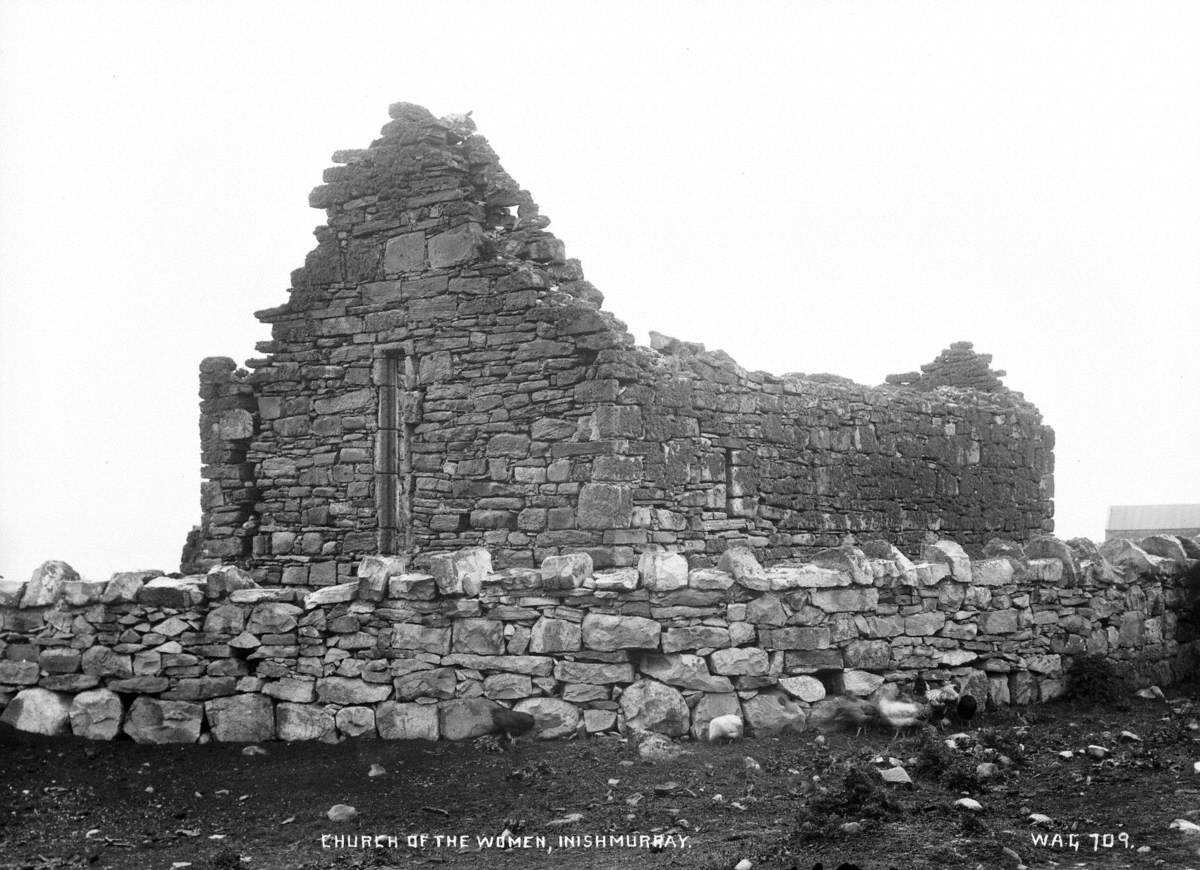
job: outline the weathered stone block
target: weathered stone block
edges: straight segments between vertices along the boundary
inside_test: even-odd
[[[632,490],[628,485],[605,483],[588,483],[581,486],[578,503],[577,518],[580,529],[602,529],[627,528],[631,527],[632,511]]]
[[[642,586],[653,592],[666,592],[687,587],[689,570],[687,559],[677,553],[647,552],[641,555],[637,566],[642,579]]]
[[[92,646],[82,654],[81,666],[84,673],[99,676],[111,676],[121,678],[133,676],[132,661],[130,656],[116,653],[110,648],[98,646]]]
[[[688,690],[701,691],[713,693],[727,693],[733,691],[733,685],[726,676],[712,676],[703,657],[686,654],[649,654],[641,657],[638,667],[639,671],[644,675],[665,684]]]
[[[486,698],[476,697],[442,701],[437,704],[440,737],[449,740],[460,740],[469,739],[493,732],[495,728],[492,717],[492,710],[500,705]]]
[[[733,576],[734,580],[748,589],[763,591],[769,590],[769,581],[763,568],[749,548],[743,547],[732,547],[723,552],[716,568]]]
[[[704,591],[724,591],[732,587],[735,581],[733,575],[728,572],[717,569],[702,568],[689,571],[688,578],[688,585],[692,588]]]
[[[69,606],[82,607],[96,602],[100,600],[105,590],[107,584],[102,581],[64,581],[61,588],[61,600]]]
[[[582,644],[582,630],[580,624],[565,620],[547,618],[543,617],[532,628],[529,651],[536,654],[567,652],[580,651]]]
[[[620,707],[624,715],[626,727],[634,731],[652,731],[675,737],[685,735],[690,725],[690,715],[688,707],[681,694],[673,688],[652,680],[643,679],[632,684],[623,693],[620,700]]]
[[[304,595],[304,610],[311,610],[317,607],[349,602],[354,601],[358,595],[359,580],[327,586]],[[316,582],[311,573],[322,564],[332,565],[333,563],[320,563],[310,567],[310,582]]]
[[[296,605],[280,602],[266,602],[255,606],[252,610],[245,626],[246,631],[254,635],[275,634],[283,634],[296,629],[298,619],[304,612]]]
[[[736,694],[727,693],[703,695],[692,709],[691,714],[691,735],[695,741],[706,741],[708,737],[708,730],[709,724],[712,720],[721,716],[731,715],[742,716],[741,705]]]
[[[572,553],[563,555],[546,557],[541,563],[541,577],[543,589],[553,591],[568,590],[580,587],[592,576],[593,564],[591,556],[586,553]]]
[[[338,731],[345,736],[355,738],[373,738],[377,736],[375,711],[371,707],[359,706],[349,706],[338,710],[335,716],[335,723]]]
[[[754,736],[768,736],[787,732],[796,733],[804,731],[806,724],[806,715],[804,709],[799,706],[794,699],[784,692],[777,690],[768,690],[742,702],[742,709],[749,732]]]
[[[202,704],[185,701],[164,701],[142,696],[135,699],[128,712],[123,729],[135,742],[156,744],[169,743],[194,743],[199,737],[203,711]]]
[[[274,739],[276,733],[274,710],[271,698],[257,693],[217,698],[204,703],[205,713],[214,739],[223,742],[256,742]]]
[[[809,676],[796,676],[792,677],[780,677],[779,686],[789,694],[798,699],[807,703],[815,703],[826,697],[826,691],[821,681]]]
[[[489,551],[483,548],[468,548],[451,553],[434,554],[430,559],[430,572],[433,576],[442,595],[477,596],[492,569],[491,556]]]
[[[27,688],[19,691],[7,705],[0,717],[0,721],[18,730],[52,736],[64,733],[68,730],[71,701],[70,696],[40,688]]]
[[[477,257],[484,237],[480,224],[469,222],[458,227],[438,234],[429,239],[427,244],[429,265],[433,269],[443,269],[469,262]]]
[[[971,560],[965,551],[958,543],[948,540],[940,540],[933,544],[925,544],[922,548],[921,557],[925,562],[946,564],[949,568],[951,576],[958,582],[968,583],[972,582],[972,571]]]
[[[699,625],[693,626],[669,628],[661,637],[663,653],[671,653],[709,648],[716,649],[730,647],[730,630],[714,626]]]
[[[597,591],[632,591],[638,588],[640,575],[636,568],[617,568],[596,572],[593,576],[593,585]]]
[[[852,546],[843,546],[835,548],[820,550],[808,560],[817,567],[834,570],[846,574],[853,583],[860,585],[872,585],[874,578],[873,572],[867,557],[862,550]]]
[[[571,703],[555,698],[528,698],[517,703],[513,709],[518,712],[532,715],[535,721],[533,734],[540,739],[566,738],[575,734],[580,724],[580,710]]]
[[[504,652],[503,622],[496,620],[474,618],[455,619],[452,629],[452,648],[454,652],[484,655],[498,655]]]
[[[20,605],[23,608],[48,606],[59,600],[64,582],[81,580],[78,574],[70,565],[62,561],[50,560],[36,568],[26,586]]]
[[[145,583],[138,593],[138,602],[147,606],[184,610],[201,603],[205,597],[204,587],[207,578],[203,575],[189,575],[180,578],[164,577],[157,577]]]
[[[387,700],[394,690],[391,684],[368,683],[360,679],[341,677],[327,677],[317,680],[315,685],[319,702],[348,705],[357,705],[375,703]]]
[[[439,627],[425,626],[415,623],[404,623],[393,626],[391,644],[394,649],[403,650],[417,650],[444,655],[451,652],[452,632],[451,627]]]
[[[883,677],[869,672],[853,669],[847,669],[842,673],[843,689],[846,694],[862,697],[866,697],[874,693],[885,682]]]
[[[648,618],[618,616],[590,613],[585,616],[582,625],[582,637],[585,648],[602,651],[614,651],[622,649],[658,649],[662,627],[656,622]]]
[[[709,657],[711,671],[717,674],[732,676],[738,675],[755,676],[765,676],[769,671],[769,659],[767,654],[763,649],[755,648],[731,648],[714,651]]]
[[[455,695],[457,682],[454,669],[447,667],[418,671],[397,677],[394,681],[395,697],[399,700],[412,700],[420,698],[452,699]]]
[[[768,650],[811,650],[828,648],[831,644],[831,633],[828,627],[821,626],[817,627],[793,627],[770,629],[760,627],[758,634],[761,645]]]
[[[594,663],[560,660],[554,663],[554,676],[556,680],[571,683],[582,683],[602,685],[617,683],[629,683],[634,681],[633,665],[626,663]]]
[[[205,576],[205,594],[210,600],[225,597],[234,590],[258,588],[258,584],[249,573],[235,566],[213,566]]]
[[[279,680],[267,683],[260,688],[263,694],[281,701],[297,703],[310,703],[316,699],[316,695],[314,685],[315,681],[310,677],[296,677],[286,676]]]
[[[38,682],[40,671],[38,661],[22,661],[0,660],[0,684],[12,686],[27,685],[33,685]]]
[[[375,711],[376,726],[380,737],[384,739],[423,740],[436,741],[439,735],[438,714],[438,706],[429,704],[421,704],[386,702],[379,705]]]
[[[533,694],[532,680],[529,676],[509,673],[502,673],[489,676],[484,679],[482,688],[484,696],[491,699],[497,699],[514,700],[528,697]]]
[[[411,232],[390,238],[385,245],[383,267],[386,274],[395,274],[422,271],[425,267],[425,236],[423,232]]]
[[[852,668],[881,670],[887,668],[891,661],[891,646],[887,641],[879,640],[856,640],[848,644],[844,651],[844,661],[847,666]]]
[[[878,592],[875,588],[857,587],[813,590],[810,601],[812,605],[828,613],[843,612],[873,612],[877,610],[878,604]]]
[[[124,709],[120,699],[115,693],[107,689],[96,689],[82,692],[74,697],[70,705],[69,714],[72,734],[94,740],[110,740],[115,738],[120,731],[124,715]]]
[[[323,707],[308,704],[290,703],[278,703],[275,709],[275,722],[278,739],[286,741],[297,741],[318,740],[330,743],[337,742],[336,728],[334,716]]]

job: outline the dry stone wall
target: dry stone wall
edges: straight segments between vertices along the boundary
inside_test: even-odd
[[[849,535],[883,538],[909,547],[950,536],[977,551],[993,535],[1020,539],[1052,530],[1053,434],[1030,403],[987,377],[987,358],[956,344],[953,366],[938,368],[937,385],[864,387],[841,378],[748,372],[722,352],[656,335],[651,348],[637,347],[621,322],[600,307],[602,296],[552,233],[531,196],[503,171],[494,152],[466,118],[437,119],[421,107],[400,103],[379,138],[364,150],[340,152],[310,201],[329,215],[284,304],[257,314],[273,331],[245,371],[222,357],[201,364],[202,523],[184,551],[184,572],[236,561],[262,582],[312,589],[352,581],[361,558],[378,553],[411,555],[420,567],[430,554],[485,546],[501,567],[533,567],[552,555],[585,551],[596,568],[633,567],[643,553],[662,547],[686,554],[694,567],[713,565],[730,546],[749,546],[763,560],[799,557],[842,542]]]
[[[404,557],[364,557],[355,580],[307,592],[293,587],[263,587],[237,566],[218,566],[201,575],[116,574],[107,582],[86,582],[63,562],[47,562],[25,583],[0,580],[0,720],[26,730],[153,742],[323,740],[351,737],[461,740],[493,731],[491,712],[498,705],[532,713],[542,739],[640,728],[673,736],[702,735],[709,719],[731,713],[743,716],[750,733],[771,734],[827,725],[831,695],[873,696],[886,681],[908,684],[920,673],[932,685],[951,683],[1003,706],[1051,699],[1064,692],[1064,673],[1075,655],[1104,654],[1138,685],[1173,682],[1190,671],[1195,643],[1180,627],[1191,619],[1200,565],[1200,541],[1158,535],[1139,542],[1035,539],[1026,546],[998,539],[987,544],[987,557],[973,560],[953,541],[925,544],[915,563],[886,541],[821,550],[809,561],[761,565],[748,548],[728,548],[715,567],[690,568],[684,556],[662,550],[643,553],[634,567],[597,570],[586,552],[547,556],[537,568],[495,569],[489,551],[475,547],[431,556],[427,571],[411,571]]]

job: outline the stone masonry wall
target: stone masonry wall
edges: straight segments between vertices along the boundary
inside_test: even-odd
[[[407,554],[422,566],[433,553],[485,546],[501,566],[534,566],[550,555],[585,551],[599,568],[630,566],[659,546],[687,554],[694,566],[712,565],[729,546],[750,546],[762,560],[799,557],[857,536],[882,538],[911,547],[949,535],[977,552],[993,535],[1020,539],[1052,530],[1053,434],[1030,403],[986,378],[986,358],[956,344],[953,366],[938,368],[938,385],[865,387],[837,377],[748,373],[722,352],[658,336],[652,348],[637,347],[621,322],[599,307],[603,298],[565,251],[531,197],[510,178],[468,118],[437,119],[421,107],[400,103],[379,138],[366,150],[340,152],[310,201],[329,215],[284,304],[257,314],[273,331],[245,372],[226,358],[202,363],[203,517],[184,557],[186,572],[236,561],[265,583],[314,588],[353,580],[359,560],[373,554]]]
[[[740,714],[753,735],[827,726],[833,695],[875,696],[886,681],[909,685],[919,673],[933,686],[950,683],[1000,705],[1049,700],[1064,692],[1064,673],[1075,655],[1103,653],[1137,685],[1171,683],[1190,671],[1196,643],[1180,630],[1194,612],[1200,541],[1158,535],[1139,542],[1035,539],[1025,546],[998,539],[988,542],[986,558],[974,560],[947,539],[924,546],[916,564],[886,542],[824,550],[807,562],[761,567],[747,548],[729,548],[716,568],[689,568],[682,555],[661,551],[644,553],[636,568],[595,569],[586,553],[547,557],[539,567],[493,571],[489,552],[478,548],[431,556],[429,573],[409,572],[403,558],[365,557],[355,580],[306,593],[291,587],[261,587],[237,566],[215,567],[203,575],[118,574],[106,582],[83,581],[63,562],[47,562],[25,583],[0,580],[0,719],[21,729],[108,739],[123,733],[140,742],[249,741],[356,737],[466,739],[492,731],[491,710],[498,704],[533,714],[540,738],[635,729],[700,736],[715,715]]]

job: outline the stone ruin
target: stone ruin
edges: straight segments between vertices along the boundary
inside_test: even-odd
[[[0,582],[0,719],[23,729],[109,739],[123,733],[139,741],[387,738],[464,739],[489,731],[495,704],[533,713],[538,737],[644,730],[698,736],[712,717],[738,712],[754,735],[827,725],[832,694],[871,696],[887,681],[953,682],[1000,705],[1056,698],[1074,656],[1106,653],[1136,685],[1172,683],[1191,670],[1193,593],[1200,541],[1165,536],[1095,544],[1053,539],[1053,432],[968,343],[956,343],[920,370],[869,388],[835,376],[747,372],[724,353],[652,332],[651,348],[637,347],[540,214],[466,118],[437,119],[419,106],[395,104],[382,136],[366,150],[341,152],[310,200],[330,215],[283,305],[257,313],[273,330],[245,371],[223,357],[201,363],[202,521],[184,548],[183,573],[123,572],[106,581],[83,580],[64,562],[46,562],[27,583]]]
[[[431,554],[486,546],[501,567],[535,567],[547,556],[586,551],[597,568],[633,566],[642,553],[659,549],[683,553],[694,566],[712,565],[730,545],[749,546],[762,561],[796,558],[855,539],[878,539],[911,548],[948,536],[976,553],[993,536],[1022,540],[1053,529],[1053,432],[1021,394],[1010,391],[968,343],[955,344],[921,372],[872,388],[833,376],[746,371],[725,353],[654,333],[651,348],[638,347],[552,233],[530,194],[511,179],[468,117],[436,118],[419,106],[399,103],[379,138],[364,150],[339,152],[309,201],[329,214],[283,305],[256,314],[273,332],[244,371],[227,358],[208,358],[201,364],[202,522],[185,547],[184,572],[235,562],[266,583],[312,588],[351,580],[364,555],[407,555],[423,565]]]

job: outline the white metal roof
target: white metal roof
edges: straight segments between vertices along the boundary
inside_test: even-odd
[[[1142,529],[1181,529],[1200,527],[1200,504],[1174,504],[1170,505],[1122,505],[1110,507],[1107,525],[1107,529],[1133,530]]]

